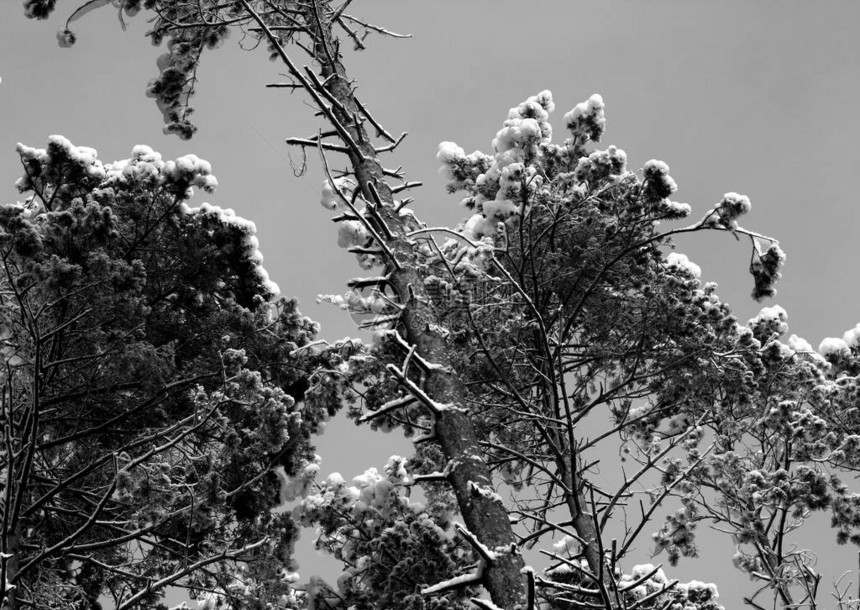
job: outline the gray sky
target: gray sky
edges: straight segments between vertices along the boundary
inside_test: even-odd
[[[348,58],[347,68],[358,81],[360,97],[390,132],[411,134],[386,164],[405,168],[408,178],[426,183],[416,194],[415,214],[430,224],[452,224],[463,216],[456,198],[445,194],[435,158],[438,142],[451,139],[467,150],[487,150],[509,107],[546,88],[554,91],[556,137],[563,133],[562,114],[593,93],[604,95],[608,125],[604,142],[627,150],[630,167],[640,167],[652,157],[667,161],[680,188],[676,198],[690,203],[697,218],[730,190],[749,195],[754,207],[744,226],[778,238],[789,259],[775,302],[788,310],[790,330],[817,345],[824,336],[838,336],[860,321],[860,285],[851,271],[860,256],[855,178],[860,164],[860,46],[857,42],[860,1],[734,0],[545,1],[537,2],[436,0],[432,2],[359,0],[351,10],[393,30],[415,34],[411,40],[369,39],[369,51]],[[334,307],[314,303],[317,293],[343,293],[345,279],[361,274],[350,255],[335,248],[335,227],[317,201],[322,175],[314,157],[304,178],[295,179],[286,160],[285,137],[313,135],[317,129],[303,95],[262,87],[280,79],[281,66],[266,61],[262,50],[241,52],[237,36],[203,58],[195,108],[199,132],[190,143],[161,135],[161,115],[143,92],[160,51],[143,38],[146,22],[140,15],[123,33],[113,7],[97,10],[75,24],[79,42],[71,49],[59,49],[53,36],[63,19],[42,23],[26,21],[19,2],[4,2],[0,15],[0,200],[15,201],[14,181],[20,173],[14,142],[43,147],[49,134],[63,134],[76,144],[97,148],[103,161],[128,157],[133,145],[146,142],[169,159],[191,151],[210,161],[221,186],[209,200],[256,222],[268,272],[286,294],[300,297],[303,312],[321,322],[327,339],[356,333],[349,318]],[[723,233],[682,240],[678,248],[703,268],[703,279],[719,281],[721,295],[744,322],[761,307],[750,299],[749,249]],[[320,443],[324,471],[342,469],[347,477],[409,447],[395,434],[381,439],[356,432],[350,422],[333,422]],[[732,607],[746,581],[722,556],[675,572],[679,577],[718,581],[725,605]],[[824,574],[854,567],[856,552],[838,553],[825,523],[814,540]],[[303,577],[320,563],[302,551]],[[66,17],[77,2],[60,3],[58,17]],[[713,542],[731,553],[730,543]]]

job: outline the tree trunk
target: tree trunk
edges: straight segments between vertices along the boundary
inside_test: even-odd
[[[326,82],[325,87],[340,103],[343,109],[332,107],[335,115],[361,149],[364,157],[349,153],[355,175],[367,201],[374,201],[367,184],[374,185],[384,205],[378,210],[394,236],[388,244],[402,267],[390,272],[391,281],[405,307],[402,320],[405,327],[405,337],[421,357],[439,367],[427,372],[425,391],[435,402],[453,406],[435,416],[435,435],[448,462],[449,479],[466,526],[485,546],[497,551],[495,560],[483,569],[483,583],[496,606],[508,609],[525,606],[526,596],[521,571],[524,566],[505,506],[489,497],[474,492],[472,484],[482,487],[492,486],[492,475],[483,458],[474,428],[465,410],[467,390],[452,367],[444,340],[431,326],[436,317],[427,304],[430,300],[424,289],[423,280],[415,270],[414,244],[404,236],[410,231],[420,228],[412,215],[402,215],[395,211],[391,191],[384,179],[384,173],[372,144],[362,124],[354,120],[360,113],[328,23],[321,23],[318,32],[315,54]],[[309,24],[323,15],[308,15]],[[411,293],[416,298],[406,299]]]

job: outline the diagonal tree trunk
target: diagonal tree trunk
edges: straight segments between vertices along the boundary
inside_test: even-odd
[[[360,152],[351,150],[348,154],[356,178],[367,201],[375,200],[374,188],[381,204],[377,210],[393,236],[387,243],[400,267],[390,269],[390,281],[400,296],[404,308],[402,318],[406,341],[415,348],[415,353],[433,365],[426,378],[425,392],[434,402],[445,407],[435,413],[435,437],[448,461],[446,470],[466,526],[479,542],[494,552],[493,560],[482,568],[482,582],[495,605],[508,609],[526,606],[526,593],[521,572],[524,566],[506,508],[487,494],[476,493],[474,488],[490,488],[492,484],[491,472],[482,458],[477,436],[465,408],[466,389],[452,366],[443,337],[433,327],[434,314],[429,306],[422,279],[415,270],[416,253],[406,234],[421,227],[411,214],[402,215],[395,208],[392,192],[384,179],[384,170],[362,122],[358,119],[361,114],[331,31],[331,25],[316,3],[308,3],[306,19],[307,24],[316,24],[314,55],[319,64],[325,91],[338,102],[331,105],[331,113],[357,145]],[[289,65],[295,77],[297,69]]]

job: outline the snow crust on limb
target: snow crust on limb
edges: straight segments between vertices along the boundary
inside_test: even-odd
[[[474,572],[462,574],[421,589],[421,595],[430,595],[439,592],[467,585],[472,583],[476,584],[480,583],[483,577],[480,568]]]
[[[473,481],[470,482],[470,487],[473,493],[480,495],[493,501],[502,504],[504,504],[502,497],[490,487],[479,485]]]
[[[491,600],[483,598],[472,598],[471,601],[477,606],[486,610],[503,610],[493,603]]]
[[[579,567],[584,570],[588,570],[588,563],[584,558],[578,557],[580,558],[572,558],[568,560],[570,562],[560,563],[553,567],[545,569],[544,572],[547,576],[554,577],[558,577],[573,574],[579,574],[579,571],[574,567],[571,564]]]

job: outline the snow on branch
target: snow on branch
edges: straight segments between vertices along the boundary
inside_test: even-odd
[[[396,324],[399,320],[403,312],[399,311],[396,313],[385,315],[378,315],[371,319],[363,322],[358,325],[358,329],[371,329],[392,324]]]
[[[386,369],[394,375],[412,394],[412,395],[426,406],[435,414],[439,414],[445,410],[449,409],[453,406],[436,402],[411,380],[406,377],[404,373],[393,364],[387,364]]]
[[[398,168],[394,169],[381,168],[384,176],[394,177],[404,181],[404,177],[405,178],[402,166],[398,166]]]
[[[429,595],[467,586],[471,584],[479,584],[483,577],[480,565],[476,572],[465,574],[448,579],[431,586],[421,589],[421,595]]]
[[[402,212],[403,208],[414,203],[414,198],[410,197],[406,197],[395,204],[395,212],[402,215],[410,215],[413,213],[408,210]],[[420,186],[424,183],[418,182],[406,182],[403,184],[395,187],[397,190],[392,189],[392,194],[408,188],[412,188],[416,186]]]
[[[521,571],[521,573],[525,574],[527,578],[527,610],[535,610],[536,604],[536,588],[534,568],[530,566],[525,566]]]
[[[363,415],[358,419],[359,423],[363,423],[384,415],[390,412],[410,405],[418,401],[418,399],[410,394],[387,402],[374,411],[369,412]]]
[[[346,154],[350,152],[350,149],[346,146],[322,141],[318,138],[309,139],[292,137],[285,140],[286,144],[304,147],[317,147],[332,151]]]
[[[464,241],[470,246],[477,249],[481,244],[474,241],[461,233],[445,227],[424,227],[426,228],[417,229],[406,234],[406,236],[410,238],[414,236],[437,233],[443,233]]]
[[[385,146],[381,147],[377,147],[374,149],[376,153],[393,151],[405,138],[408,134],[408,132],[402,132],[395,142]]]
[[[272,46],[275,52],[287,67],[291,76],[297,80],[301,86],[309,93],[326,117],[337,131],[339,136],[357,158],[366,159],[360,148],[344,126],[339,122],[332,109],[323,101],[323,96],[329,93],[313,72],[304,67],[310,75],[313,83],[305,77],[287,54],[278,36],[274,34],[258,12],[249,4],[248,0],[239,0],[243,7],[261,29]]]
[[[352,246],[347,249],[348,252],[355,254],[363,254],[380,256],[384,256],[386,253],[382,249],[370,247],[356,246]]]
[[[353,15],[347,14],[341,11],[337,16],[337,20],[346,20],[365,30],[372,31],[385,36],[404,39],[412,37],[412,34],[401,34],[357,18]]]
[[[422,482],[448,482],[450,473],[446,471],[435,471],[428,473],[424,474],[420,474],[414,475],[413,479],[415,483]]]
[[[503,610],[490,601],[490,600],[479,598],[471,598],[470,601],[475,605],[485,610]]]
[[[356,278],[350,279],[347,283],[348,288],[364,288],[374,286],[382,286],[390,283],[390,278],[389,274],[384,276],[361,278]]]
[[[570,560],[556,553],[547,551],[543,549],[539,549],[539,552],[566,565],[575,571],[578,572],[593,582],[600,582],[598,577],[584,566],[582,562]],[[539,579],[541,583],[547,586],[555,586],[559,584],[552,581],[547,581],[543,579]]]
[[[294,358],[305,352],[311,356],[317,356],[334,347],[327,341],[321,339],[319,340],[312,341],[289,352],[289,357]]]
[[[436,438],[436,434],[435,423],[433,423],[426,432],[415,436],[412,440],[415,445],[435,440]]]
[[[680,582],[677,580],[672,580],[671,582],[667,583],[661,588],[635,601],[629,608],[632,610],[646,605],[650,601],[656,598],[674,588]]]
[[[392,195],[405,190],[418,187],[423,186],[423,182],[419,181],[409,181],[391,188]]]
[[[478,539],[475,535],[470,532],[465,526],[459,523],[454,523],[454,527],[457,531],[475,550],[486,564],[492,564],[496,559],[496,553],[492,551],[482,543]]]
[[[652,567],[651,569],[635,580],[619,588],[619,591],[626,592],[635,588],[643,584],[649,580],[662,569],[662,564],[658,564],[656,567]]]
[[[335,187],[334,191],[361,223],[379,247],[385,254],[395,269],[400,270],[401,266],[393,252],[376,230],[372,223],[363,215],[358,211],[353,202],[342,193],[339,187]],[[333,185],[337,184],[330,170],[327,159],[322,148],[318,148],[324,171],[328,180],[329,184]],[[390,231],[384,224],[386,233],[390,236]]]
[[[392,240],[394,236],[386,221],[379,213],[379,207],[383,206],[383,203],[374,184],[371,181],[366,182],[366,187],[374,202],[367,202],[365,208],[370,215],[377,223],[384,234],[387,240]]]
[[[355,95],[353,99],[357,108],[375,128],[379,137],[381,137],[392,143],[396,142],[395,138],[383,128],[379,122],[375,120],[375,119],[367,109]]]
[[[475,495],[483,497],[491,501],[497,502],[502,505],[504,505],[504,501],[502,500],[501,496],[489,487],[480,485],[473,481],[469,481],[469,487],[471,492]]]
[[[440,365],[431,363],[418,354],[414,352],[411,357],[424,371],[439,370],[445,368]],[[388,335],[393,338],[396,342],[408,352],[412,352],[414,349],[397,331],[388,331]]]

